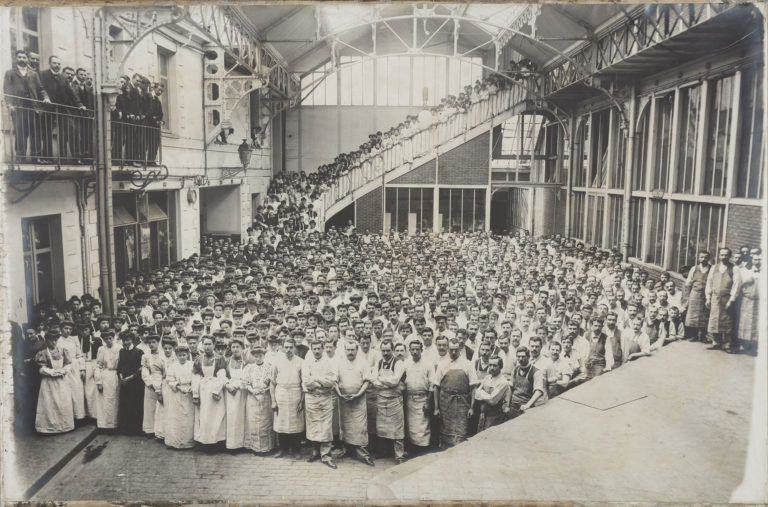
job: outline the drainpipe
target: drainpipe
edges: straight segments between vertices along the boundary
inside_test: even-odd
[[[202,124],[203,132],[203,141],[204,163],[204,178],[207,182],[208,171],[207,144],[206,114],[205,103],[205,96],[206,92],[205,85],[205,53],[201,54],[202,62],[202,76],[201,76],[203,87],[201,98],[201,103],[203,120]],[[221,89],[218,93],[222,93]]]
[[[80,231],[81,255],[81,259],[83,283],[83,292],[89,294],[91,292],[89,280],[88,268],[89,264],[87,244],[86,233],[86,220],[85,216],[86,212],[86,187],[85,178],[81,177],[80,179],[72,180],[75,187],[76,201],[78,209],[78,215]]]
[[[631,88],[628,127],[625,131],[627,138],[625,160],[625,171],[624,194],[622,214],[622,258],[625,263],[628,259],[630,230],[629,224],[630,218],[631,191],[634,168],[634,147],[636,135],[636,86],[633,84]]]

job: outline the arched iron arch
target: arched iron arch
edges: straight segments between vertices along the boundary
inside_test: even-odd
[[[510,27],[496,24],[489,21],[463,15],[449,14],[440,14],[432,13],[427,16],[418,15],[414,13],[396,16],[382,17],[367,21],[352,24],[326,34],[318,38],[316,42],[336,39],[340,35],[359,28],[383,23],[387,26],[389,21],[408,20],[441,19],[459,21],[465,21],[498,29],[500,32],[493,37],[486,43],[473,49],[478,49],[493,42],[502,32],[518,36],[533,44],[541,47],[569,61],[582,75],[581,81],[586,86],[594,89],[607,96],[610,101],[616,106],[622,118],[626,120],[626,115],[623,107],[620,102],[607,90],[590,82],[591,73],[574,59],[553,46],[530,35]],[[409,55],[427,55],[421,51],[415,53],[416,48],[410,48]],[[489,69],[493,72],[502,73],[495,69]],[[390,30],[394,32],[391,26]]]

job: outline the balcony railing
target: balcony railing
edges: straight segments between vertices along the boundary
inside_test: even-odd
[[[90,165],[94,162],[93,135],[95,120],[93,111],[59,104],[53,104],[17,96],[3,95],[3,101],[10,111],[10,126],[12,142],[7,143],[5,160],[13,164]]]
[[[155,166],[161,164],[162,156],[161,127],[149,124],[144,120],[126,121],[120,121],[112,120],[111,125],[111,157],[113,167],[134,166],[132,167]]]
[[[500,89],[486,99],[473,103],[463,112],[456,111],[449,116],[433,117],[428,126],[420,125],[419,130],[401,134],[396,138],[392,138],[380,148],[365,156],[350,168],[342,170],[323,193],[322,198],[326,210],[353,191],[395,169],[418,158],[509,109],[524,99],[527,92],[521,87],[513,86]]]

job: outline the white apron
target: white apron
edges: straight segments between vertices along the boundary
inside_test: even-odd
[[[97,428],[116,428],[118,424],[118,412],[120,384],[116,368],[119,355],[119,348],[115,353],[111,351],[117,347],[113,345],[112,349],[103,346],[99,349],[97,363],[99,359],[105,363],[105,367],[101,368],[97,367],[94,373],[94,379],[96,383],[102,385],[102,391],[97,390],[96,405]]]
[[[245,431],[247,392],[243,387],[242,380],[245,364],[244,360],[240,368],[234,369],[232,360],[229,361],[230,380],[227,384],[238,388],[234,393],[226,392],[226,449],[235,449],[244,447],[245,443]]]
[[[66,376],[54,377],[43,374],[41,382],[36,413],[35,430],[41,433],[63,433],[74,429],[74,420],[72,400]],[[46,353],[53,369],[63,369],[63,350],[61,357],[55,360],[51,356],[50,351],[46,347]]]
[[[214,376],[215,363],[210,366],[202,366],[203,377],[199,379],[199,403],[195,410],[195,424],[194,439],[203,444],[214,444],[226,439],[226,394],[223,389],[226,380]],[[214,392],[222,396],[216,401],[212,396]]]

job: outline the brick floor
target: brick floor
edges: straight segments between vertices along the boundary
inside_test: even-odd
[[[197,449],[173,450],[151,439],[116,435],[99,435],[32,498],[33,501],[66,500],[99,500],[112,502],[178,500],[198,501],[253,500],[324,502],[331,500],[358,502],[364,500],[368,483],[373,475],[395,465],[392,459],[377,459],[375,467],[369,467],[350,457],[337,459],[338,469],[333,470],[317,462],[311,463],[285,458],[262,457],[250,453],[232,454],[221,452],[209,454]],[[310,452],[304,448],[305,456]]]
[[[87,424],[67,433],[51,435],[8,433],[3,446],[3,478],[4,495],[7,500],[22,500],[24,494],[38,479],[67,455],[71,451],[94,431],[95,425]]]

